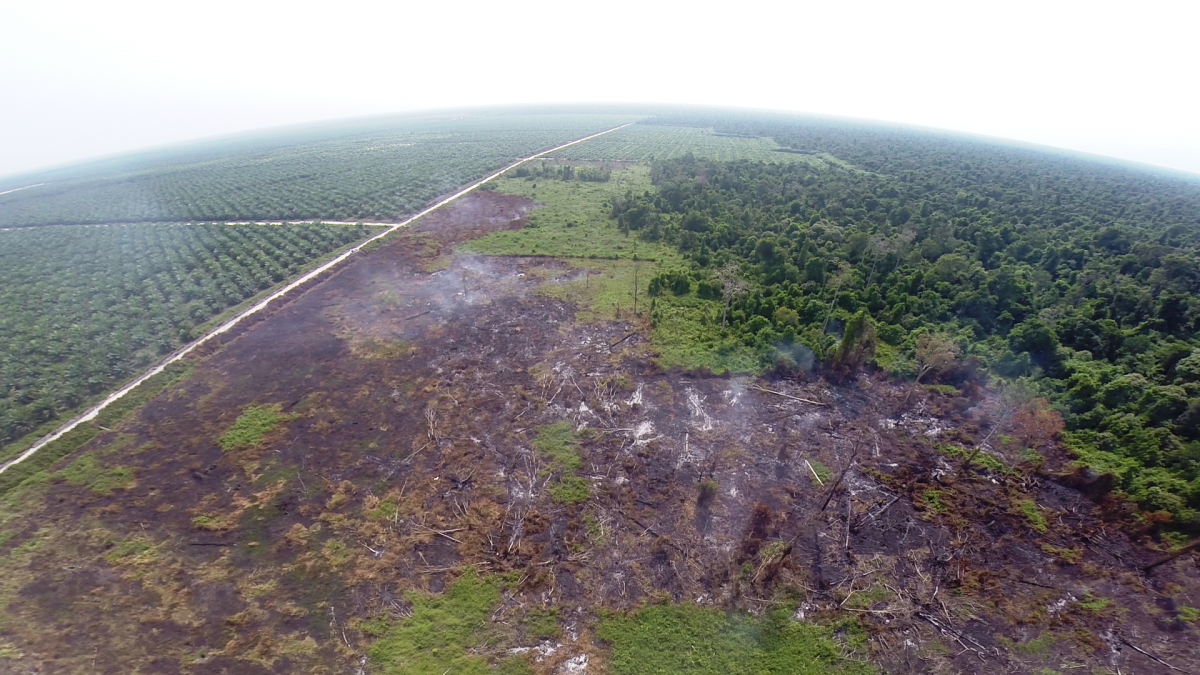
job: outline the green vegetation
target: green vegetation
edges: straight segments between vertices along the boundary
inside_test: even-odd
[[[539,458],[549,463],[554,470],[578,471],[581,467],[582,463],[579,451],[579,440],[570,421],[561,421],[548,425],[544,425],[538,429],[533,445],[534,449],[538,452]]]
[[[942,454],[962,460],[963,462],[970,461],[971,466],[995,474],[1010,474],[1014,472],[992,455],[981,449],[969,449],[953,445],[943,444],[935,448]]]
[[[153,560],[155,548],[146,538],[134,537],[116,544],[105,556],[105,560],[110,564],[143,564]]]
[[[9,179],[24,185],[43,182],[44,186],[0,196],[0,227],[74,223],[258,220],[394,220],[416,211],[434,199],[526,155],[630,121],[628,115],[476,114],[440,118],[418,117],[360,121],[154,152]]]
[[[832,477],[832,473],[829,468],[819,461],[815,460],[807,460],[813,474],[817,477],[820,484],[828,484]]]
[[[230,428],[219,439],[220,446],[227,451],[259,445],[264,437],[273,431],[282,423],[295,419],[296,415],[282,415],[278,404],[256,406],[248,406]]]
[[[494,578],[482,578],[469,569],[440,596],[432,597],[416,593],[409,594],[408,598],[413,606],[411,616],[385,630],[378,626],[373,629],[384,635],[368,652],[372,661],[379,665],[383,673],[411,675],[444,675],[449,672],[465,675],[491,673],[487,658],[469,651],[486,641],[485,629],[492,610],[500,601],[499,582]]]
[[[537,641],[550,640],[559,637],[562,631],[559,625],[559,613],[557,609],[530,609],[521,622],[526,638]]]
[[[548,491],[554,501],[563,504],[578,504],[587,501],[590,496],[590,483],[579,476],[563,475],[560,480],[549,487]]]
[[[40,228],[0,232],[0,380],[0,444],[7,443],[85,404],[198,336],[195,329],[223,310],[285,280],[317,258],[365,237],[371,229],[358,226],[291,225],[285,226],[229,226],[211,225],[136,225]]]
[[[584,181],[573,178],[505,178],[497,181],[494,190],[526,196],[543,205],[531,214],[528,226],[518,231],[494,233],[467,244],[464,249],[488,255],[549,256],[565,260],[574,272],[569,279],[543,286],[542,293],[578,305],[581,319],[625,319],[649,315],[653,322],[652,337],[661,367],[714,372],[756,372],[761,359],[757,351],[710,328],[722,314],[721,291],[707,282],[707,275],[686,275],[687,261],[670,247],[630,235],[632,213],[617,217],[622,205],[653,189],[647,169],[636,166],[613,172],[607,181]]]
[[[1045,533],[1048,528],[1047,522],[1036,503],[1030,500],[1022,500],[1018,505],[1020,512],[1026,519],[1031,527],[1039,533]]]
[[[1017,643],[1004,640],[1009,648],[1023,655],[1040,657],[1041,656],[1046,656],[1058,641],[1054,635],[1048,632],[1042,634],[1035,638],[1022,643]]]
[[[612,646],[611,671],[614,675],[655,675],[669,673],[676,675],[735,675],[739,674],[820,675],[843,673],[874,673],[867,665],[845,659],[833,637],[833,631],[826,627],[793,621],[785,610],[774,610],[759,619],[745,615],[683,605],[653,605],[626,616],[616,615],[601,619],[596,630],[596,636]]]
[[[129,468],[120,467],[102,468],[94,455],[87,454],[53,475],[56,480],[63,480],[72,485],[88,487],[93,493],[99,496],[111,496],[115,491],[128,489],[134,485],[135,481],[133,473]]]
[[[669,271],[683,276],[697,297],[726,300],[729,312],[697,313],[676,350],[703,341],[729,352],[735,344],[755,359],[755,369],[807,370],[821,366],[846,374],[860,361],[916,377],[918,336],[932,331],[957,343],[933,373],[949,386],[980,375],[965,360],[1000,378],[1026,378],[1066,417],[1065,437],[1082,462],[1116,475],[1118,488],[1147,510],[1169,513],[1177,527],[1200,529],[1200,300],[1200,236],[1194,214],[1200,210],[1200,186],[1194,181],[1119,166],[930,134],[786,117],[688,114],[659,116],[653,125],[713,128],[719,133],[773,140],[785,149],[824,158],[821,163],[714,161],[685,155],[655,161],[650,177],[656,188],[613,203],[617,225],[645,243],[672,245],[691,265]],[[842,344],[847,326],[870,327],[853,333],[854,344]],[[660,305],[655,325],[668,324],[674,317]],[[658,285],[672,289],[674,282],[663,276]]]
[[[78,449],[97,436],[106,428],[113,428],[130,413],[170,386],[186,379],[192,372],[192,364],[177,362],[143,383],[120,400],[109,406],[90,422],[81,424],[24,461],[0,474],[0,493],[12,498],[18,491],[14,489],[23,484],[31,490],[49,481],[48,469],[60,460]],[[5,448],[0,457],[5,460],[15,457],[30,447],[45,434],[53,432],[53,427],[42,429]]]
[[[1177,611],[1180,619],[1185,622],[1192,623],[1200,622],[1200,609],[1187,606],[1180,606]]]
[[[802,162],[820,166],[825,165],[826,160],[817,156],[788,152],[769,137],[748,137],[716,133],[712,130],[686,126],[671,126],[638,124],[556,153],[553,157],[571,160],[615,161],[631,161],[644,162],[682,158],[688,156],[706,160],[725,161]]]
[[[919,503],[928,511],[932,513],[942,513],[946,511],[946,507],[942,500],[943,492],[939,490],[926,490],[921,494]]]
[[[1079,607],[1087,612],[1096,613],[1102,612],[1111,605],[1111,601],[1106,598],[1095,596],[1090,590],[1085,592],[1083,599],[1078,602]]]
[[[548,471],[559,474],[558,479],[548,487],[550,495],[556,502],[566,504],[576,504],[584,502],[590,497],[590,484],[584,479],[574,474],[582,468],[582,461],[579,451],[579,441],[571,423],[567,420],[538,428],[533,445],[540,459],[549,465]]]
[[[626,192],[641,193],[652,189],[649,168],[635,166],[614,172],[608,181],[593,181],[504,177],[491,184],[492,189],[503,193],[524,196],[541,205],[529,215],[528,224],[520,230],[493,233],[466,245],[467,250],[488,255],[547,256],[569,258],[631,259],[676,261],[680,258],[672,248],[648,244],[626,236],[615,227],[610,212],[612,198]]]

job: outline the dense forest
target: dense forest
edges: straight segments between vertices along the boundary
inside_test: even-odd
[[[1082,461],[1115,475],[1119,487],[1151,517],[1190,530],[1200,529],[1200,198],[1200,181],[1076,158],[912,132],[858,129],[839,124],[769,125],[734,120],[724,127],[725,132],[771,136],[789,151],[831,153],[846,164],[822,169],[797,163],[713,162],[688,157],[655,163],[652,176],[659,189],[614,200],[613,214],[622,229],[645,240],[672,244],[695,264],[691,271],[664,274],[650,282],[650,294],[690,294],[726,300],[728,331],[760,353],[763,365],[785,370],[845,366],[847,346],[858,339],[857,353],[874,366],[913,378],[927,370],[914,355],[921,334],[940,337],[965,358],[940,374],[951,385],[988,373],[1001,386],[1014,381],[1050,399],[1066,420],[1066,441]],[[703,120],[722,130],[722,120]]]

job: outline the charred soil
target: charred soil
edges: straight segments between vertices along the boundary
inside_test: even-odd
[[[1051,437],[1007,448],[998,400],[983,388],[948,396],[869,375],[843,382],[743,379],[664,372],[654,366],[647,321],[579,321],[574,307],[544,292],[557,281],[546,259],[465,255],[456,246],[494,231],[520,228],[533,204],[522,198],[480,191],[433,213],[196,359],[193,374],[56,466],[6,495],[0,550],[0,671],[17,672],[182,673],[395,672],[371,646],[464,577],[500,580],[502,591],[470,656],[498,666],[517,658],[534,673],[599,671],[609,652],[595,630],[598,618],[663,602],[741,611],[762,616],[784,608],[797,620],[825,625],[846,656],[890,672],[1048,672],[1081,666],[1092,672],[1195,672],[1200,660],[1191,608],[1200,606],[1195,560],[1187,555],[1144,576],[1138,569],[1163,554],[1152,540],[1129,533],[1129,514],[1100,489],[1088,493]],[[259,443],[223,450],[220,439],[251,406],[276,406]]]

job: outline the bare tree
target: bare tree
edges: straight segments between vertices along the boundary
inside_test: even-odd
[[[917,338],[916,357],[918,364],[918,373],[914,383],[914,388],[909,390],[905,398],[905,404],[909,399],[914,389],[925,375],[932,371],[940,371],[948,368],[955,364],[962,351],[949,335],[942,333],[923,333]]]
[[[827,312],[826,318],[821,330],[821,334],[824,335],[834,307],[837,300],[837,295],[841,287],[850,280],[853,274],[853,269],[847,266],[843,262],[838,261],[834,270],[830,275],[826,283],[827,287],[831,281],[833,285],[833,297]]]
[[[724,305],[722,317],[722,328],[726,327],[729,308],[733,301],[750,290],[750,284],[739,276],[737,265],[733,263],[729,263],[716,272],[722,283]]]
[[[922,377],[932,371],[943,371],[954,365],[961,354],[961,350],[959,346],[950,336],[943,333],[924,333],[918,337],[916,349],[916,357],[919,367],[918,373],[915,383],[919,383]]]

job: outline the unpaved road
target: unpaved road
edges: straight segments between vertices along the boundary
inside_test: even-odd
[[[310,271],[227,321],[190,344],[170,355],[163,361],[79,416],[69,421],[53,433],[41,439],[20,455],[0,466],[0,474],[29,458],[48,444],[60,438],[81,424],[93,420],[106,407],[119,400],[150,378],[160,373],[169,365],[183,358],[209,341],[233,328],[246,318],[262,310],[278,299],[340,264],[367,245],[382,238],[467,194],[519,165],[557,151],[627,127],[629,123],[563,144],[521,159],[474,183],[399,223],[370,223],[387,226],[386,230],[369,238],[326,263]]]
[[[0,192],[0,195],[10,194],[11,193],[40,186],[44,185],[46,183],[37,183],[39,184],[30,185],[22,187],[12,189]]]

